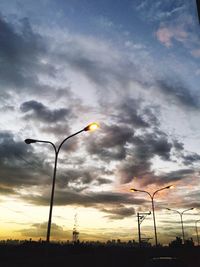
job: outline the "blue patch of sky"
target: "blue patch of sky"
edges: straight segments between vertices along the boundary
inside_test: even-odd
[[[81,33],[86,33],[94,35],[103,34],[109,34],[109,29],[107,32],[100,22],[98,26],[98,18],[100,21],[103,17],[108,23],[109,21],[114,24],[112,30],[127,31],[137,36],[142,34],[146,35],[150,34],[147,26],[146,28],[146,22],[142,21],[133,7],[133,2],[129,0],[104,0],[100,1],[86,0],[56,0],[58,1],[50,0],[36,1],[36,2],[28,0],[24,2],[15,0],[11,2],[2,0],[0,3],[1,11],[13,16],[14,13],[20,17],[28,17],[32,23],[46,26],[56,24],[61,28],[66,27],[73,31]]]
[[[72,33],[88,34],[92,36],[103,37],[113,41],[117,41],[118,45],[123,47],[125,41],[131,41],[135,43],[143,44],[153,56],[156,64],[159,65],[160,60],[172,54],[178,58],[180,62],[186,62],[192,59],[188,51],[180,42],[173,40],[173,47],[167,48],[157,40],[155,34],[161,22],[172,22],[182,12],[181,7],[185,7],[184,12],[191,14],[196,12],[195,0],[190,1],[190,6],[187,0],[176,0],[178,1],[168,0],[164,1],[138,0],[134,1],[130,0],[103,0],[99,1],[89,0],[46,0],[34,1],[28,0],[24,1],[14,0],[12,2],[3,0],[0,3],[1,10],[11,16],[15,13],[20,17],[28,17],[31,23],[50,27],[54,25],[65,29],[69,29]],[[194,59],[197,65],[199,59]],[[160,14],[163,14],[163,21],[161,19]],[[164,16],[168,13],[172,15]],[[165,67],[170,69],[170,65]]]
[[[161,21],[165,20],[166,21],[176,17],[180,14],[186,12],[184,11],[190,9],[190,7],[195,5],[195,0],[187,1],[189,0],[175,0],[177,1],[171,0],[164,0],[166,1],[160,0],[138,0],[134,1],[134,8],[142,15],[143,19],[148,20],[151,22],[157,21]]]
[[[136,9],[136,2],[129,0],[103,0],[99,1],[89,0],[59,0],[55,1],[51,0],[32,1],[28,0],[24,2],[15,0],[13,0],[11,5],[9,1],[1,1],[0,6],[2,10],[6,11],[6,9],[10,12],[16,12],[22,17],[28,17],[33,24],[48,26],[50,27],[56,25],[59,27],[68,29],[73,32],[77,33],[88,34],[94,36],[114,38],[124,33],[123,38],[129,37],[130,38],[137,42],[149,44],[149,42],[154,41],[153,32],[155,24],[149,22],[141,12]]]
[[[119,0],[104,0],[100,1],[86,0],[68,0],[70,1],[58,0],[56,3],[63,12],[67,18],[70,29],[76,32],[84,33],[99,36],[114,38],[123,44],[126,39],[134,42],[143,44],[153,56],[157,66],[159,66],[161,60],[164,62],[164,58],[173,55],[180,64],[187,65],[186,61],[191,61],[191,55],[188,49],[182,45],[179,41],[173,40],[173,44],[171,48],[167,48],[156,39],[155,34],[162,20],[149,20],[147,13],[151,11],[151,15],[155,18],[162,18],[158,16],[162,13],[165,22],[171,22],[184,12],[185,12],[189,15],[195,12],[195,5],[194,1],[189,6],[187,1],[175,1],[169,0],[163,3],[163,1],[146,1],[146,13],[140,12],[137,8],[137,2],[126,0],[123,1]],[[194,67],[187,71],[190,73],[188,79],[196,80],[196,77],[191,74],[195,72],[195,65]],[[170,65],[162,67],[168,72],[172,71],[173,67],[173,61]],[[105,18],[105,24],[101,23]],[[185,69],[184,77],[187,74]],[[171,14],[167,16],[163,14]],[[126,32],[130,34],[125,35]]]
[[[170,78],[171,76],[172,81],[174,80],[174,76],[177,76],[177,79],[180,79],[187,82],[190,86],[189,90],[190,90],[198,91],[199,77],[194,73],[197,71],[199,64],[198,65],[199,59],[194,59],[189,52],[183,45],[178,42],[174,41],[172,47],[168,48],[161,44],[156,44],[155,48],[152,53],[153,58],[155,63],[154,67],[157,72],[157,79],[161,74],[161,76]]]
[[[102,36],[112,38],[116,37],[118,33],[119,34],[125,33],[130,34],[132,38],[136,39],[139,41],[144,41],[146,38],[151,36],[151,32],[145,21],[141,20],[137,13],[133,7],[133,2],[128,0],[120,1],[122,0],[104,0],[100,1],[86,0],[79,0],[71,1],[73,0],[66,1],[60,0],[56,2],[56,4],[58,9],[62,9],[63,16],[67,19],[67,26],[73,31],[86,34],[90,34],[93,36]],[[65,23],[65,20],[62,22]]]

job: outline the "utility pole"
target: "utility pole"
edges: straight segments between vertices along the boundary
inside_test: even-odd
[[[137,213],[138,227],[138,236],[139,246],[141,246],[142,239],[141,236],[141,231],[140,226],[141,224],[147,216],[148,215],[152,214],[151,213],[150,211],[147,213],[138,213],[140,212]]]

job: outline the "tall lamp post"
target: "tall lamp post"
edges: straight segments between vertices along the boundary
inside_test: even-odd
[[[200,222],[200,220],[196,220],[198,221],[195,221],[195,225],[197,238],[197,242],[198,246],[200,245],[198,232],[198,228],[197,223]]]
[[[165,209],[173,211],[179,214],[181,219],[182,232],[183,244],[185,244],[185,235],[184,231],[183,218],[183,214],[188,211],[191,210],[193,210],[193,208],[190,208],[185,210],[181,212],[180,211],[168,208]]]
[[[155,242],[156,247],[158,244],[157,234],[156,227],[155,211],[154,202],[154,198],[156,194],[157,193],[163,190],[173,188],[173,186],[171,185],[168,186],[164,187],[157,190],[152,194],[151,195],[148,191],[142,190],[141,190],[133,188],[129,189],[133,192],[141,192],[145,193],[149,195],[151,199],[152,207],[153,218],[154,226]]]
[[[77,135],[82,132],[87,131],[92,131],[98,128],[100,126],[96,123],[92,123],[90,124],[81,130],[69,136],[62,141],[58,147],[58,149],[55,145],[55,144],[50,141],[39,140],[33,139],[26,139],[25,142],[26,144],[39,143],[47,143],[52,145],[54,149],[55,155],[54,167],[53,176],[52,187],[50,203],[49,215],[47,231],[46,242],[50,242],[50,238],[51,226],[52,213],[54,197],[55,182],[56,178],[57,165],[58,155],[60,150],[62,146],[67,140],[76,135]]]

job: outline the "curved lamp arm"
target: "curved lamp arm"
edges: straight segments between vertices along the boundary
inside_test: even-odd
[[[57,150],[55,145],[53,145],[55,144],[50,141],[41,140],[31,139],[25,139],[25,143],[28,144],[40,142],[38,143],[48,143],[52,145],[55,151],[56,154],[57,152]]]
[[[153,193],[152,197],[154,197],[156,193],[157,193],[163,190],[173,188],[173,186],[171,185],[164,187],[157,190]]]

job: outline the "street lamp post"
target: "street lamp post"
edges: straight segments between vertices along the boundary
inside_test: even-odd
[[[197,243],[199,247],[200,244],[198,231],[198,228],[197,223],[200,222],[200,220],[196,220],[198,221],[195,221],[195,225],[197,238]]]
[[[94,130],[100,126],[96,123],[92,123],[90,124],[81,130],[69,136],[62,141],[58,147],[58,149],[55,145],[55,144],[50,141],[39,140],[33,139],[26,139],[25,142],[26,144],[37,143],[47,143],[52,145],[54,149],[55,155],[54,167],[53,176],[52,186],[50,204],[49,215],[47,231],[46,242],[50,242],[50,238],[51,226],[52,213],[54,197],[55,183],[56,177],[57,165],[58,155],[60,150],[62,146],[67,140],[76,135],[84,131],[90,131]]]
[[[153,218],[154,226],[155,242],[156,247],[158,244],[157,234],[156,225],[155,210],[154,202],[154,198],[157,192],[158,193],[160,191],[167,189],[169,189],[173,187],[174,186],[170,185],[168,186],[167,186],[157,190],[152,194],[151,194],[148,192],[144,190],[141,190],[133,188],[129,189],[133,192],[141,192],[145,193],[149,195],[151,199],[152,208]]]
[[[181,223],[182,231],[183,244],[185,244],[185,235],[184,231],[183,218],[183,214],[188,211],[191,210],[193,210],[193,208],[190,208],[185,210],[181,212],[180,211],[168,208],[166,209],[169,210],[170,210],[175,212],[179,214],[181,219]]]

